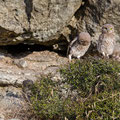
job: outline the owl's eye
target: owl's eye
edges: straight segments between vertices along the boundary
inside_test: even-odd
[[[113,28],[109,29],[112,30],[112,29]]]

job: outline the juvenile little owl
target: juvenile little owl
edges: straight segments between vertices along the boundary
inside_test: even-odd
[[[114,30],[114,26],[110,24],[106,24],[104,25],[103,25],[102,29],[102,33],[99,37],[97,48],[99,53],[103,55],[105,57],[109,58],[109,55],[112,55],[113,53],[115,42],[116,41],[115,38]]]
[[[90,45],[91,41],[91,35],[90,37],[89,33],[85,32],[81,32],[70,44],[68,47],[67,54],[70,62],[73,56],[74,57],[75,57],[79,59],[81,57],[86,53]]]

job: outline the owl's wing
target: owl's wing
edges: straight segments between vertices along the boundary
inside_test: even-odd
[[[67,52],[67,57],[71,48],[75,43],[77,41],[78,37],[77,37],[72,41],[71,42],[68,47]]]
[[[114,33],[113,39],[114,45],[118,42],[119,38],[119,36],[118,36],[115,34]]]
[[[99,37],[98,43],[97,46],[99,47],[101,45],[104,38],[105,37],[101,34]]]

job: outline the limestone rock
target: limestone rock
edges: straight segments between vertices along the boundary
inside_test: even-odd
[[[51,74],[55,75],[55,79],[59,78],[59,75],[57,74],[58,68],[59,70],[60,65],[64,65],[64,64],[68,63],[68,59],[64,57],[60,56],[56,53],[54,52],[50,52],[46,50],[46,51],[37,52],[29,53],[23,53],[24,57],[22,59],[20,56],[16,56],[15,59],[12,55],[11,58],[6,56],[1,60],[0,61],[0,86],[9,85],[16,85],[21,86],[24,80],[30,80],[35,81],[37,80],[39,76],[43,75],[47,75],[51,73]],[[26,68],[26,64],[27,62],[27,66]],[[25,64],[24,62],[25,60]]]
[[[25,60],[19,59],[21,60],[16,59],[13,61],[14,63],[15,64],[19,67],[23,68],[27,67],[27,62]]]
[[[35,82],[41,76],[50,74],[53,75],[53,80],[58,81],[60,78],[60,73],[58,73],[58,70],[60,66],[68,63],[68,59],[64,57],[58,55],[57,53],[48,51],[47,50],[45,51],[33,52],[31,53],[27,52],[20,55],[13,57],[15,56],[8,57],[5,55],[6,56],[2,59],[0,59],[0,114],[1,112],[0,116],[2,119],[5,115],[5,119],[9,118],[10,119],[15,117],[16,119],[19,118],[21,119],[19,120],[27,120],[29,115],[29,108],[26,103],[25,100],[29,101],[29,97],[31,94],[31,92],[29,88],[32,87],[33,82]],[[20,67],[18,63],[20,61],[23,60],[27,62],[27,67]],[[1,113],[3,112],[4,114]],[[28,108],[28,112],[27,110]]]
[[[74,14],[79,7],[80,7],[82,0],[11,0],[0,0],[0,10],[1,8],[0,15],[0,45],[18,44],[19,43],[23,42],[28,44],[33,43],[47,44],[48,45],[53,43],[53,39],[57,38],[59,35],[61,31],[71,19]]]

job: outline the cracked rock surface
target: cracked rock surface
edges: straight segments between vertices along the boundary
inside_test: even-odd
[[[45,50],[45,51],[29,53],[23,53],[24,57],[17,56],[17,57],[10,56],[6,56],[0,60],[0,85],[4,86],[5,85],[16,85],[21,86],[23,81],[29,79],[33,81],[34,81],[38,78],[35,76],[39,76],[45,74],[45,75],[51,73],[51,72],[54,73],[55,76],[56,72],[60,65],[64,65],[64,64],[68,63],[68,59],[65,57],[60,56],[56,53]]]
[[[59,35],[61,31],[71,19],[74,14],[79,7],[80,7],[82,0],[0,0],[0,45],[11,45],[21,43],[23,42],[28,44],[33,43],[45,44],[50,45],[48,44],[53,44],[53,39],[57,38]]]
[[[58,53],[47,51],[49,50],[45,50],[43,51],[25,52],[16,56],[14,56],[10,54],[3,53],[2,57],[0,60],[0,114],[1,119],[3,117],[7,120],[7,118],[11,119],[12,118],[20,118],[20,120],[27,120],[24,110],[26,111],[27,109],[27,105],[23,96],[25,94],[22,89],[23,83],[23,81],[29,80],[35,82],[41,75],[45,75],[52,74],[54,80],[58,80],[60,79],[60,75],[58,71],[59,67],[63,65],[68,63],[68,59],[65,57],[60,56]],[[21,112],[22,110],[22,114]]]

